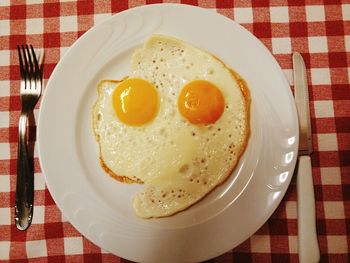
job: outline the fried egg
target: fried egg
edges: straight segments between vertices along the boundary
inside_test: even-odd
[[[139,217],[146,218],[170,216],[187,208],[197,202],[225,180],[231,174],[246,146],[249,135],[249,92],[243,80],[216,57],[209,53],[175,38],[161,35],[154,35],[139,49],[135,51],[132,57],[130,75],[121,81],[100,81],[98,89],[98,97],[93,109],[93,126],[96,138],[99,144],[101,164],[105,171],[120,181],[144,183],[146,188],[134,197],[133,208]]]

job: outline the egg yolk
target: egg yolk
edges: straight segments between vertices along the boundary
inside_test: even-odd
[[[117,86],[113,93],[112,98],[113,107],[117,116],[123,123],[134,126],[139,126],[147,123],[151,121],[156,115],[158,108],[158,94],[156,88],[150,83],[145,80],[136,78],[131,78],[123,81]]]
[[[185,85],[180,94],[178,100],[178,105],[179,111],[187,120],[193,124],[208,124],[213,123],[219,119],[222,114],[224,110],[224,98],[220,90],[213,84],[207,81],[203,80],[195,80]]]

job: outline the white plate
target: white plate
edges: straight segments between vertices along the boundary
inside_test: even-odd
[[[235,247],[249,237],[269,218],[280,202],[291,180],[297,156],[298,134],[296,111],[289,85],[274,58],[258,40],[240,25],[212,11],[186,5],[160,4],[135,8],[118,14],[88,31],[72,46],[56,67],[50,78],[41,105],[38,129],[39,153],[42,171],[45,175],[49,190],[58,206],[74,227],[90,240],[107,251],[129,260],[148,262],[165,262],[200,261],[217,256]],[[130,57],[135,48],[140,46],[153,32],[174,36],[213,53],[245,78],[251,91],[251,136],[246,150],[232,176],[223,184],[190,209],[169,218],[146,220],[135,217],[132,207],[132,197],[142,186],[121,184],[105,174],[99,164],[98,146],[92,132],[91,116],[92,106],[97,96],[97,82],[103,79],[119,79],[128,74]]]

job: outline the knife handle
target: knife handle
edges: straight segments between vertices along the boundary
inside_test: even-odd
[[[298,229],[298,238],[299,260],[300,263],[312,263],[319,262],[320,258],[320,254],[318,242],[317,238],[316,225],[316,217],[315,202],[313,182],[312,175],[312,169],[310,156],[300,156],[299,159],[297,174],[297,195]]]

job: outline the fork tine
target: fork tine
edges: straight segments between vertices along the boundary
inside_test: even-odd
[[[22,78],[25,78],[25,73],[23,65],[23,61],[21,53],[20,47],[21,46],[17,45],[18,54],[20,66],[20,73]]]
[[[44,50],[42,49],[40,49],[40,55],[38,59],[39,65],[43,65],[42,64],[44,57]]]
[[[40,78],[42,78],[43,73],[43,69],[44,63],[43,65],[44,55],[45,57],[44,49],[40,49],[40,52],[38,57],[38,61],[40,72]]]
[[[22,45],[22,52],[24,57],[25,67],[25,71],[27,75],[29,72],[29,68],[27,56],[26,51],[24,45]]]
[[[32,45],[30,45],[31,51],[33,55],[34,64],[35,68],[35,73],[37,74],[35,74],[37,78],[40,77],[40,70],[37,58]]]
[[[29,66],[30,74],[33,74],[34,70],[33,66],[32,55],[30,52],[28,45],[26,45],[27,56],[28,58]]]

